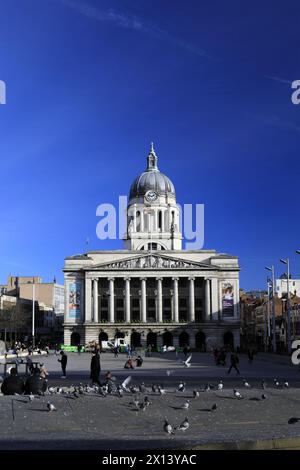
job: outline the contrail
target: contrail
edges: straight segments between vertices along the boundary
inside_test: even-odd
[[[199,49],[191,44],[176,38],[167,32],[147,23],[139,18],[138,17],[117,12],[111,9],[107,10],[101,10],[86,3],[70,0],[60,0],[62,4],[66,5],[84,16],[103,22],[110,22],[121,28],[128,29],[154,37],[161,40],[164,40],[183,49],[202,57],[211,58],[205,50]]]
[[[292,80],[290,81],[285,79],[279,78],[281,77],[271,76],[265,75],[264,77],[268,79],[282,83],[291,85],[292,84]]]

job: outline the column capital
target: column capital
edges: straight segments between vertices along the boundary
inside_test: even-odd
[[[124,281],[129,281],[132,279],[129,277],[124,277]]]
[[[147,277],[140,277],[140,281],[146,281],[147,279]]]
[[[157,277],[156,280],[159,281],[163,281],[163,278],[161,277]]]
[[[187,279],[190,281],[195,281],[195,277],[191,276]]]
[[[113,277],[108,277],[108,279],[107,277],[108,281],[113,281],[116,279]]]
[[[172,280],[175,281],[179,281],[179,278],[177,277],[172,277]]]

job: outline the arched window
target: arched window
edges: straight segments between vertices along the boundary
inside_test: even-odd
[[[140,231],[140,211],[137,211],[136,214],[136,231]]]
[[[159,211],[158,214],[158,228],[161,229],[162,227],[162,211]]]

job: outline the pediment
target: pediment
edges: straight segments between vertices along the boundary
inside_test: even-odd
[[[204,270],[219,269],[215,266],[208,264],[186,260],[185,259],[169,257],[165,255],[150,254],[149,253],[138,256],[107,262],[85,267],[84,270],[118,270],[125,269],[127,270],[146,269],[198,269]]]

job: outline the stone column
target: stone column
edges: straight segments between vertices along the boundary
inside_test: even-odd
[[[125,278],[125,320],[128,324],[130,321],[130,278]]]
[[[137,225],[136,214],[137,213],[136,206],[134,206],[133,213],[133,231],[136,232]]]
[[[189,321],[191,322],[195,322],[195,299],[194,286],[194,282],[195,278],[191,277],[189,279],[190,282],[189,287]]]
[[[93,321],[94,323],[98,323],[98,279],[93,279]]]
[[[85,322],[91,322],[92,310],[92,284],[91,279],[87,278],[85,280]]]
[[[165,230],[165,211],[163,210],[161,210],[161,232],[164,232]]]
[[[173,321],[178,323],[179,321],[179,312],[178,293],[178,278],[173,278],[173,306],[174,312]]]
[[[158,212],[156,208],[154,208],[154,225],[153,230],[156,232],[158,229]]]
[[[144,232],[144,213],[142,207],[140,210],[140,231],[143,232]]]
[[[115,319],[114,298],[114,278],[110,278],[108,279],[109,281],[109,322],[114,323]]]
[[[205,319],[206,321],[210,321],[211,319],[211,310],[210,291],[210,280],[209,278],[205,278]]]
[[[141,281],[141,321],[145,323],[146,323],[147,319],[146,297],[146,278],[142,278],[140,279]]]
[[[162,298],[162,278],[156,278],[157,282],[157,321],[158,323],[162,323],[163,319]]]

